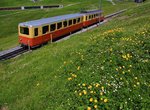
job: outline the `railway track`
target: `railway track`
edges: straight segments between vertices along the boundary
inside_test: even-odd
[[[0,60],[6,60],[14,57],[18,55],[28,51],[28,49],[24,47],[18,46],[17,47],[7,50],[0,52]]]
[[[17,47],[9,49],[10,50],[1,51],[0,54],[0,61],[9,59],[15,57],[28,51],[29,51],[29,49],[24,47],[18,46]],[[86,31],[96,27],[101,24],[105,23],[106,21],[105,20],[101,23],[99,23],[91,26],[87,28],[77,32],[73,34],[71,34],[71,36],[75,34],[79,34],[83,32],[87,32]],[[125,10],[121,10],[117,12],[107,15],[105,17],[106,20],[111,18],[112,17],[116,16],[126,11],[128,9],[123,9]],[[64,38],[57,41],[55,42],[60,42],[62,40],[70,38],[70,34],[69,36],[67,36]]]

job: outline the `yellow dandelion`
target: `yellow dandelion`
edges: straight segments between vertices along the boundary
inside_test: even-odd
[[[118,68],[116,68],[116,71],[118,71]]]
[[[85,82],[84,84],[83,82],[82,86],[86,86]]]
[[[140,85],[140,82],[137,82],[137,85]]]
[[[85,90],[83,90],[83,94],[86,95],[87,93],[87,91]]]
[[[82,96],[82,93],[79,93],[79,96]]]
[[[64,61],[64,65],[68,62]]]
[[[72,74],[72,77],[76,78],[77,76],[78,75]]]
[[[103,94],[103,92],[100,92],[101,97]]]
[[[131,70],[128,70],[128,72],[131,72]]]
[[[88,107],[87,110],[92,110],[91,107]]]
[[[125,74],[124,70],[122,73],[123,74]]]
[[[71,78],[70,76],[68,79],[69,81],[73,79]]]
[[[110,48],[109,51],[112,52],[112,48]]]
[[[93,92],[95,91],[90,91],[91,94],[95,93]]]
[[[35,85],[39,86],[41,84],[38,83]]]
[[[129,67],[132,67],[132,65],[129,65]]]
[[[93,98],[90,98],[89,101],[92,102],[93,102]]]
[[[104,91],[104,87],[102,85],[101,89]]]
[[[94,101],[96,104],[98,102],[96,98]]]
[[[97,83],[95,86],[95,87],[99,87],[101,85]]]
[[[136,80],[139,78],[135,77]]]
[[[90,85],[89,84],[88,89],[91,89],[93,87]]]
[[[104,98],[100,98],[101,102],[103,99]]]
[[[96,105],[94,105],[94,107],[96,110],[98,106]]]
[[[122,78],[119,79],[122,80]]]
[[[107,103],[108,101],[107,97],[105,100],[104,98],[104,102]]]
[[[80,66],[79,67],[78,65],[77,70],[80,70]]]

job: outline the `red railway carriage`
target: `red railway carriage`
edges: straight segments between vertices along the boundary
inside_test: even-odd
[[[102,11],[100,10],[94,10],[92,11],[87,11],[83,12],[84,14],[83,22],[84,20],[83,25],[85,27],[87,27],[96,23],[101,22],[105,19],[104,18],[102,15]]]
[[[49,41],[65,35],[83,28],[96,23],[103,20],[103,17],[99,15],[101,15],[101,11],[95,10],[97,11],[88,11],[84,13],[81,13],[71,14],[59,16],[48,18],[41,19],[27,22],[20,23],[18,27],[19,41],[20,44],[23,45],[33,47],[39,45],[40,45]]]

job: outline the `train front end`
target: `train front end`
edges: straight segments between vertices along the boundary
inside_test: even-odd
[[[22,46],[28,46],[32,47],[33,46],[33,42],[32,31],[32,26],[28,26],[20,24],[18,26],[18,32],[19,42],[21,45]]]

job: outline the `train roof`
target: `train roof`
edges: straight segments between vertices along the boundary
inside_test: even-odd
[[[90,14],[94,13],[92,14],[102,12],[101,10],[91,10],[89,11],[83,11],[80,13],[70,14],[58,16],[47,18],[45,18],[37,20],[29,21],[21,23],[19,23],[19,26],[28,27],[34,27],[43,25],[48,24],[50,24],[64,20],[66,20],[80,17],[86,14]]]
[[[34,27],[46,24],[49,24],[54,23],[58,21],[58,22],[64,20],[72,19],[73,18],[77,18],[83,16],[83,14],[79,13],[75,13],[77,14],[70,14],[59,16],[47,18],[45,18],[37,20],[30,21],[21,23],[19,23],[19,26],[26,26],[24,27],[32,26],[30,27],[34,26],[32,27],[36,26]]]

